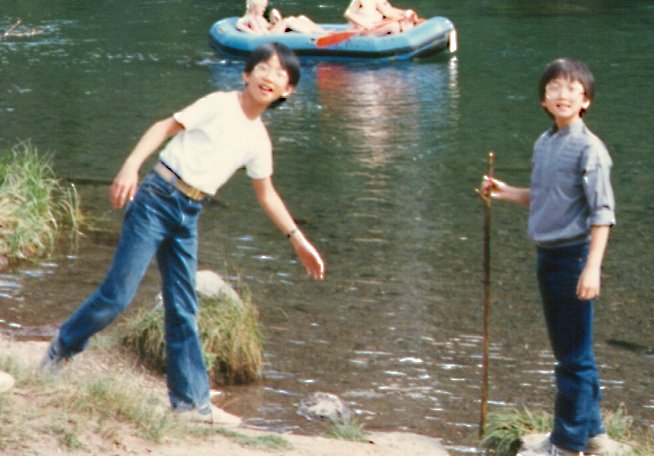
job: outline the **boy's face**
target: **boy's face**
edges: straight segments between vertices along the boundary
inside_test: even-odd
[[[289,83],[289,76],[287,71],[281,65],[277,54],[271,56],[268,60],[260,62],[254,66],[250,73],[244,73],[243,77],[246,84],[246,89],[255,100],[265,105],[269,105],[281,97],[287,98],[292,92],[295,87]]]
[[[581,117],[581,111],[589,108],[590,102],[586,95],[583,85],[578,81],[561,77],[552,80],[545,86],[545,98],[541,102],[542,106],[551,114],[559,127],[565,127]]]

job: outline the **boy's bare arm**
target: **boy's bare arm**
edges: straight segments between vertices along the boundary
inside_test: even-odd
[[[395,19],[400,20],[405,18],[405,11],[400,9],[392,6],[389,2],[385,1],[380,3],[379,10],[385,18],[391,19]]]
[[[325,270],[324,263],[318,252],[315,248],[304,236],[297,226],[286,206],[272,184],[272,178],[265,178],[263,179],[253,179],[252,182],[258,202],[268,217],[277,227],[282,232],[288,236],[298,256],[304,265],[307,271],[314,279],[323,280]]]
[[[374,25],[370,19],[365,17],[359,13],[359,9],[361,6],[360,0],[352,0],[352,1],[346,10],[344,16],[346,19],[364,29],[368,30],[373,29]]]
[[[125,161],[115,178],[110,188],[109,196],[113,209],[118,209],[123,208],[127,201],[132,199],[136,191],[138,183],[138,176],[139,170],[144,161],[151,155],[158,150],[165,140],[182,130],[183,126],[179,124],[172,116],[155,123],[145,132]]]
[[[610,231],[610,226],[591,226],[591,238],[587,260],[577,285],[577,294],[580,299],[587,300],[596,298],[600,295],[601,283],[601,268],[605,250],[607,245]]]

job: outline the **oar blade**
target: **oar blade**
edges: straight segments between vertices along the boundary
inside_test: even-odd
[[[320,48],[334,46],[347,40],[356,34],[360,33],[360,30],[347,30],[345,31],[337,32],[317,38],[315,42],[317,47]]]

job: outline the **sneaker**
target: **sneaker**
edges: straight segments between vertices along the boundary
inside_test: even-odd
[[[515,456],[584,456],[583,452],[572,451],[563,449],[556,446],[547,438],[539,444],[529,447],[523,446]]]
[[[583,453],[587,456],[621,456],[631,454],[632,449],[629,445],[610,439],[607,433],[603,433],[590,438],[587,446]]]
[[[187,421],[197,423],[202,423],[213,424],[213,415],[210,407],[207,406],[202,408],[196,408],[184,410],[174,410],[173,413],[175,418],[183,421]]]
[[[71,357],[64,355],[64,351],[59,338],[59,331],[56,331],[51,341],[47,351],[40,363],[39,368],[41,372],[47,373],[55,375],[59,374],[60,372]]]
[[[552,445],[549,454],[548,452],[548,456],[584,456],[584,453],[579,451],[573,451],[564,449],[557,447],[554,445]]]
[[[198,423],[214,424],[220,426],[235,427],[241,425],[242,419],[225,411],[211,404],[207,405],[199,408],[184,410],[174,410],[174,416],[178,419]]]

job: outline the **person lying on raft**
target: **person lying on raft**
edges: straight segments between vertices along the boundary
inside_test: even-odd
[[[307,34],[323,34],[327,32],[306,16],[291,16],[284,18],[277,9],[272,9],[270,13],[271,21],[268,21],[264,15],[268,5],[268,0],[246,0],[246,14],[238,20],[236,24],[236,28],[241,31],[257,35],[276,34],[281,34],[289,30]]]
[[[415,11],[409,9],[405,10],[393,7],[388,0],[352,0],[344,14],[345,18],[349,20],[351,27],[368,30],[371,34],[379,36],[389,34],[400,33],[424,21],[424,19],[420,18]]]

